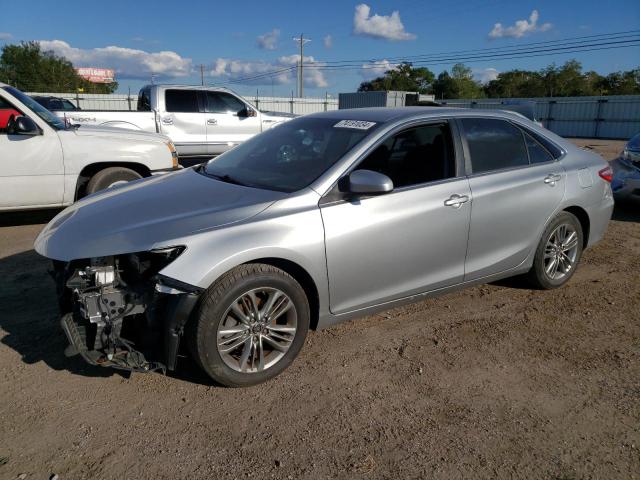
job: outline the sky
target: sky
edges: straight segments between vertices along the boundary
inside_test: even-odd
[[[636,0],[610,0],[606,2],[590,0],[460,0],[455,2],[406,0],[386,1],[363,1],[327,0],[316,2],[282,0],[262,1],[125,1],[93,2],[68,0],[52,1],[29,0],[27,9],[24,2],[0,0],[0,45],[30,40],[40,41],[42,47],[67,57],[75,66],[114,68],[121,93],[134,92],[153,78],[156,83],[200,84],[203,65],[205,83],[227,86],[242,94],[288,96],[296,93],[295,63],[299,60],[299,44],[293,38],[302,35],[312,41],[305,43],[305,95],[318,97],[357,90],[359,83],[379,75],[405,57],[443,54],[423,64],[437,74],[452,67],[451,52],[498,48],[640,29],[640,2]],[[479,81],[488,81],[502,71],[516,68],[537,70],[553,62],[560,64],[575,57],[585,68],[603,74],[640,67],[640,46],[627,48],[554,54],[547,52],[540,56],[524,58],[514,55],[507,58],[479,59],[464,62]],[[339,70],[325,68],[341,61]]]

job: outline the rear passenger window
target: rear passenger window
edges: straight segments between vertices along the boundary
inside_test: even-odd
[[[406,129],[388,138],[361,162],[357,168],[371,170],[387,175],[393,182],[395,188],[441,180],[455,176],[455,157],[448,124],[432,124]]]
[[[525,140],[529,156],[530,163],[533,164],[549,162],[554,160],[553,156],[539,143],[531,136],[528,133],[524,132]]]
[[[198,92],[194,90],[167,90],[165,94],[165,103],[167,112],[199,112],[198,99]]]
[[[471,118],[464,118],[462,123],[470,154],[473,174],[528,165],[529,159],[522,132],[509,122],[497,119]]]

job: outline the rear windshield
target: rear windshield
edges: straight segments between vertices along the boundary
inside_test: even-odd
[[[362,124],[353,127],[354,123],[345,123],[335,119],[303,117],[284,123],[256,136],[207,163],[203,170],[205,174],[253,187],[286,192],[293,192],[308,186],[364,138],[377,128],[379,124],[364,122],[368,128],[362,128]]]

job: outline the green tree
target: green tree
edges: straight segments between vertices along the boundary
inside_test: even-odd
[[[414,68],[411,63],[402,63],[397,68],[386,71],[384,76],[378,77],[370,81],[366,81],[361,83],[358,89],[359,92],[368,91],[406,91],[422,93],[430,93],[435,76],[429,69],[422,67],[418,68]]]
[[[433,93],[437,99],[452,99],[457,98],[457,91],[455,86],[455,82],[449,74],[447,70],[445,70],[439,74],[433,85]]]
[[[458,63],[452,67],[451,75],[457,90],[458,98],[470,99],[471,98],[483,98],[486,96],[483,91],[480,83],[474,80],[473,77],[471,68],[465,66],[464,64]]]
[[[433,85],[433,92],[437,99],[482,98],[486,96],[479,82],[474,80],[472,74],[472,70],[462,64],[457,64],[452,67],[451,74],[446,70],[441,73],[435,81]]]
[[[556,96],[554,97],[580,96],[640,94],[640,68],[627,71],[613,72],[605,77],[594,71],[583,72],[581,63],[575,60],[570,60],[559,67],[554,63],[538,71],[513,70],[500,73],[496,79],[484,85],[484,90],[488,97],[496,98]]]
[[[613,72],[602,79],[602,87],[604,95],[635,95],[640,94],[640,67],[632,70],[627,71]]]
[[[493,98],[509,98],[530,97],[545,96],[545,88],[542,77],[539,72],[536,72],[516,69],[500,73],[496,79],[490,81],[484,86],[484,90],[488,97]]]
[[[13,44],[4,45],[0,57],[0,81],[8,83],[23,91],[36,92],[74,92],[82,88],[85,92],[96,93],[113,93],[117,88],[117,83],[107,84],[94,84],[78,76],[72,64],[66,59],[57,55],[50,51],[42,51],[39,42],[23,42],[19,45]]]

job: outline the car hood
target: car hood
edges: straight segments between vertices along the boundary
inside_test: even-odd
[[[203,175],[191,168],[176,173],[140,180],[91,195],[71,206],[59,214],[42,230],[35,243],[35,250],[44,257],[65,261],[145,251],[162,246],[170,246],[173,239],[185,237],[191,234],[243,221],[256,215],[287,194],[226,183]]]
[[[122,128],[103,126],[94,126],[82,125],[77,128],[69,131],[75,132],[75,134],[82,137],[87,136],[106,138],[113,138],[118,140],[127,139],[138,141],[167,142],[170,139],[166,136],[158,133],[148,132],[141,130],[126,129]]]

